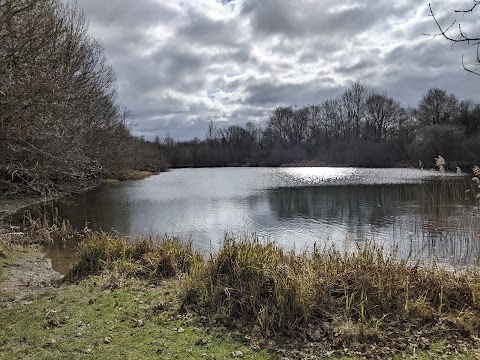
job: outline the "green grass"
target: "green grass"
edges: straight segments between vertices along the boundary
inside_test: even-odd
[[[94,285],[93,280],[79,284],[65,286],[34,299],[28,304],[2,310],[0,321],[0,358],[5,359],[60,359],[89,358],[148,359],[152,358],[165,359],[224,359],[231,358],[231,352],[241,350],[247,359],[266,359],[271,358],[266,351],[256,353],[236,335],[224,331],[212,329],[197,323],[197,319],[190,314],[178,314],[175,284],[165,284],[161,287],[150,288],[141,283],[113,291],[106,290]]]
[[[113,291],[109,289],[113,279],[107,275],[101,278],[93,277],[78,284],[66,285],[37,297],[33,297],[25,304],[3,309],[0,319],[0,359],[75,359],[79,358],[100,359],[232,359],[232,352],[241,351],[246,359],[281,359],[285,352],[277,351],[292,339],[279,341],[258,352],[253,349],[243,333],[227,328],[213,327],[196,315],[182,310],[179,293],[181,284],[178,280],[164,281],[161,286],[151,287],[144,281],[129,280],[125,287]],[[447,350],[444,343],[440,342],[432,345],[429,351],[415,351],[416,359],[434,359],[441,354],[444,359],[476,359],[476,353],[460,355],[451,350],[449,355],[443,356]],[[286,354],[292,359],[330,353],[322,348],[310,347],[299,341]],[[414,357],[412,351],[408,349],[397,355],[398,359]],[[354,356],[340,356],[336,353],[335,359],[351,360],[359,358]]]
[[[278,341],[257,353],[243,334],[230,328],[212,327],[203,318],[182,310],[179,293],[181,284],[178,280],[164,281],[160,286],[152,287],[142,281],[128,280],[125,288],[110,290],[112,279],[108,274],[102,277],[92,277],[78,284],[66,285],[37,297],[33,297],[25,304],[3,309],[0,319],[0,359],[74,359],[78,358],[101,359],[232,359],[232,352],[241,351],[246,359],[281,359],[284,353],[278,350],[291,340]],[[440,342],[432,345],[428,351],[415,351],[416,359],[434,359],[441,354],[444,359],[476,359],[476,353],[460,355],[451,350],[449,355],[443,356],[447,350],[444,343]],[[331,353],[321,347],[315,348],[298,341],[286,354],[292,359]],[[408,349],[397,355],[398,359],[414,357],[412,351]],[[334,359],[350,360],[358,358],[354,356],[339,356]]]

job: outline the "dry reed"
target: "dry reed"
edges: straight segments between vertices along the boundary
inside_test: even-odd
[[[478,330],[479,316],[480,274],[475,267],[458,273],[453,272],[436,265],[422,265],[405,260],[399,260],[393,255],[386,255],[381,247],[367,243],[352,252],[339,252],[333,249],[314,249],[313,254],[288,252],[272,243],[262,243],[254,237],[238,240],[227,238],[220,252],[191,274],[188,282],[186,300],[228,322],[239,321],[256,325],[267,333],[299,333],[310,327],[341,319],[360,324],[360,329],[378,319],[416,321],[424,323],[437,320],[446,314],[456,317],[467,310],[472,314],[464,324],[466,328]]]

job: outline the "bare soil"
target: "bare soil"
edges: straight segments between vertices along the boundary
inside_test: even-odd
[[[47,290],[59,284],[63,276],[52,269],[51,260],[45,257],[45,255],[40,253],[29,254],[7,262],[3,271],[3,280],[0,284],[0,291],[7,296],[1,296],[0,306],[12,306],[17,304],[26,302],[30,295],[36,295],[44,293]]]

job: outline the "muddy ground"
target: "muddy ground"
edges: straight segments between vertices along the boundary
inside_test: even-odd
[[[40,294],[53,287],[58,285],[62,279],[62,275],[52,269],[51,260],[45,257],[46,256],[38,251],[34,251],[17,256],[13,259],[8,261],[4,264],[2,280],[0,283],[0,307],[7,306],[11,306],[28,301],[30,296]]]
[[[0,282],[0,306],[9,306],[26,301],[29,296],[43,293],[48,289],[60,282],[62,275],[53,270],[51,260],[47,258],[40,250],[32,247],[14,251],[14,256],[3,261],[3,273]],[[23,208],[44,201],[37,198],[24,198],[19,200],[12,199],[8,200],[4,199],[0,199],[0,240],[4,237],[11,236],[3,223],[3,219]]]

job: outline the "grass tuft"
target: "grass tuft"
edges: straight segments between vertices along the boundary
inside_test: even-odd
[[[253,236],[239,239],[227,236],[219,252],[206,261],[189,246],[174,238],[167,238],[157,242],[150,238],[141,238],[130,244],[124,237],[92,232],[78,247],[78,259],[65,275],[67,280],[77,280],[102,272],[154,281],[182,276],[184,304],[225,324],[237,322],[257,327],[263,334],[305,334],[313,328],[323,327],[325,323],[355,324],[360,338],[380,332],[386,322],[414,323],[418,326],[429,326],[448,319],[459,332],[479,334],[480,326],[480,273],[478,266],[455,272],[436,264],[424,265],[405,259],[397,259],[394,254],[387,255],[380,246],[370,243],[360,245],[353,251],[340,252],[332,248],[314,248],[311,253],[287,251],[274,243],[264,242]]]
[[[141,238],[130,244],[124,237],[111,235],[104,233],[88,233],[85,240],[80,243],[78,249],[78,259],[67,272],[66,279],[77,280],[107,270],[114,270],[123,274],[150,279],[172,277],[189,271],[193,264],[201,259],[199,255],[194,252],[190,245],[185,245],[175,238],[168,238],[156,243],[152,238]]]

